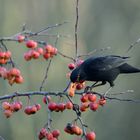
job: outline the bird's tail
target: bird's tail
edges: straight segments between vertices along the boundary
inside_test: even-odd
[[[140,69],[134,67],[126,63],[120,66],[120,73],[135,73],[140,72]]]

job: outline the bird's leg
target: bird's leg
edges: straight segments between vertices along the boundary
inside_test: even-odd
[[[98,84],[97,85],[98,82],[95,83],[90,87],[92,91],[92,88],[104,85],[106,84],[106,81],[102,81],[102,83]]]
[[[96,82],[91,86],[86,86],[86,88],[84,90],[85,94],[87,91],[91,91],[92,89],[98,82]]]
[[[89,91],[87,90],[92,91],[93,88],[96,87],[101,86],[106,84],[106,81],[102,81],[102,83],[96,84],[99,82],[97,81],[91,86],[87,86],[84,91],[85,92]]]
[[[66,92],[68,89],[71,83],[71,81],[70,81],[67,86],[63,91],[64,92]]]
[[[113,87],[109,87],[105,93],[104,92],[103,97],[105,97],[112,88]]]

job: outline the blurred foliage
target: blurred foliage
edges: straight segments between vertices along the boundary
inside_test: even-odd
[[[78,35],[78,42],[79,54],[87,53],[94,49],[110,46],[112,50],[97,53],[94,55],[105,54],[111,54],[124,55],[129,46],[140,37],[140,1],[138,0],[80,0],[80,7]],[[58,49],[65,54],[70,55],[74,55],[74,35],[75,13],[75,0],[10,0],[0,0],[0,37],[9,36],[21,31],[22,24],[26,23],[28,28],[34,31],[37,31],[43,28],[57,23],[61,23],[64,21],[69,21],[69,23],[48,32],[54,34],[58,33],[64,35],[70,35],[70,38],[60,38],[57,45]],[[108,101],[107,105],[99,109],[96,113],[89,111],[83,114],[83,118],[90,128],[96,132],[97,136],[97,140],[105,140],[109,139],[114,140],[125,140],[140,139],[140,113],[139,104],[124,102]],[[9,94],[15,91],[21,91],[38,90],[39,87],[45,73],[45,70],[47,63],[41,59],[29,62],[25,62],[23,58],[23,53],[28,50],[24,45],[11,42],[7,42],[8,49],[12,51],[14,60],[16,63],[18,68],[20,68],[25,78],[25,81],[23,85],[19,85],[9,86],[6,81],[0,79],[0,84],[1,90],[0,95]],[[10,119],[6,119],[0,112],[0,135],[6,139],[4,140],[29,140],[38,139],[36,134],[43,125],[47,119],[47,112],[44,104],[43,109],[33,116],[27,116],[21,111],[14,115]],[[65,75],[68,71],[67,65],[70,61],[58,55],[54,59],[50,68],[48,81],[44,90],[51,91],[62,91],[66,85],[68,80]],[[140,95],[139,93],[140,89],[139,85],[140,81],[139,74],[134,74],[132,75],[121,75],[115,82],[116,85],[112,91],[113,92],[120,92],[129,89],[133,89],[136,93],[129,95],[121,95],[122,98],[131,98],[140,99]],[[63,132],[63,130],[67,122],[71,121],[76,116],[70,110],[63,113],[52,113],[53,123],[53,127],[62,130],[61,139],[75,139],[75,136],[69,136]],[[132,56],[130,63],[136,66],[140,66],[140,54],[139,56],[140,49],[139,44],[126,55]],[[42,104],[41,97],[34,97],[32,100]],[[101,87],[95,90],[102,92],[107,89],[108,85],[107,86]],[[49,43],[54,44],[55,38],[48,38],[46,39]],[[27,99],[21,99],[24,103],[24,107],[27,103]],[[76,102],[80,101],[77,97]]]

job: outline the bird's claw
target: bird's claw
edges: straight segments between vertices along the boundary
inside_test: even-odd
[[[84,90],[84,93],[86,93],[92,90],[93,89],[89,86],[86,86]]]

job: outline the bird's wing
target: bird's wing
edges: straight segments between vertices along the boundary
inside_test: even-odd
[[[86,66],[89,67],[87,68],[92,70],[95,71],[103,71],[110,70],[110,69],[118,67],[126,62],[127,58],[130,58],[128,57],[124,57],[109,55],[110,56],[105,56],[93,58],[89,58],[87,61]]]

